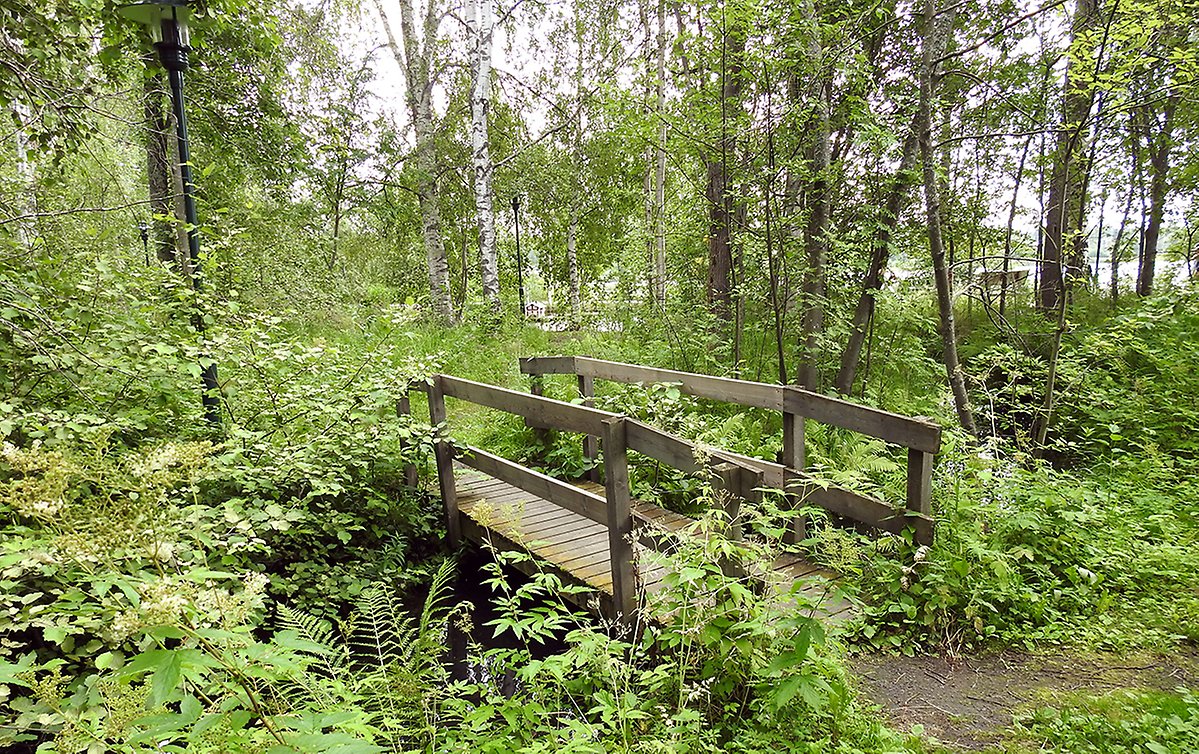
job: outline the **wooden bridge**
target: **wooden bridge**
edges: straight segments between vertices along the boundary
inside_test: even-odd
[[[534,357],[520,360],[521,371],[531,377],[530,394],[441,374],[409,388],[427,393],[431,424],[438,429],[434,452],[451,547],[467,540],[531,552],[543,567],[554,569],[565,583],[589,587],[599,596],[598,607],[605,616],[630,621],[646,597],[660,589],[668,569],[651,553],[669,551],[681,536],[697,536],[695,520],[630,497],[628,455],[631,450],[689,474],[702,474],[716,487],[731,522],[730,537],[740,537],[740,504],[760,501],[763,488],[781,490],[794,512],[785,541],[794,543],[805,538],[806,524],[799,506],[818,505],[848,524],[894,533],[910,529],[915,542],[930,543],[933,535],[929,496],[933,458],[940,445],[940,428],[933,424],[794,388],[579,357]],[[779,464],[697,444],[628,417],[593,407],[594,382],[598,379],[627,383],[670,383],[694,397],[782,412],[784,444]],[[598,462],[603,443],[603,481],[594,465],[589,479],[574,483],[559,480],[480,449],[452,442],[447,414],[447,397],[518,415],[541,433],[551,429],[582,434],[584,455]],[[861,433],[907,449],[907,504],[895,507],[865,495],[820,483],[805,473],[804,427],[809,420]],[[786,593],[794,588],[821,604],[822,613],[834,619],[847,617],[853,608],[844,600],[829,594],[837,575],[794,554],[782,554],[743,573]],[[581,404],[544,397],[544,375],[574,374]],[[400,413],[411,412],[407,393],[397,402]]]

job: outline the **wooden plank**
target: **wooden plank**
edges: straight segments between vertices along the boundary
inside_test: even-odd
[[[731,463],[726,462],[718,465],[715,469],[717,473],[713,486],[717,499],[723,498],[723,505],[728,521],[727,537],[734,541],[740,541],[743,537],[740,514],[741,497],[734,489],[737,485],[739,467]]]
[[[930,537],[933,524],[929,517],[899,509],[895,509],[880,501],[837,487],[823,488],[815,484],[800,488],[797,494],[807,502],[813,503],[833,512],[862,522],[884,531],[897,534],[909,527],[914,528],[917,538],[922,541],[926,537]]]
[[[591,537],[585,541],[573,543],[577,546],[562,559],[561,564],[573,573],[578,573],[583,567],[597,563],[601,564],[604,570],[610,573],[610,551],[605,533],[602,537]]]
[[[635,420],[629,419],[627,423],[628,448],[690,474],[711,471],[721,464],[730,464],[736,467],[737,472],[724,481],[731,493],[747,500],[754,500],[760,496],[754,491],[761,485],[760,472],[755,468],[741,461],[713,458],[711,449]],[[701,463],[706,458],[707,463]]]
[[[579,487],[588,491],[601,495],[605,493],[604,485],[590,480],[583,480],[581,481],[575,481],[574,484]]]
[[[575,374],[575,356],[540,356],[540,357],[519,358],[520,371],[525,374],[532,375],[561,374]]]
[[[480,488],[469,488],[463,492],[459,486],[459,500],[469,497],[475,500],[488,500],[492,502],[508,502],[518,499],[532,500],[537,497],[526,491],[508,484],[502,484]]]
[[[667,531],[676,532],[688,529],[695,523],[694,519],[648,504],[637,501],[636,511],[656,526]]]
[[[564,546],[600,534],[604,534],[604,530],[579,517],[566,511],[566,516],[527,525],[520,521],[520,529],[529,537],[541,538],[557,546]]]
[[[454,473],[454,451],[449,441],[446,425],[446,408],[439,378],[435,378],[428,388],[430,421],[435,428],[437,436],[434,447],[435,460],[446,519],[448,545],[455,549],[461,544],[462,540]]]
[[[499,549],[504,550],[525,549],[498,533],[491,533],[469,518],[464,518],[463,523],[463,531],[471,540],[481,543],[490,541]],[[600,592],[570,593],[565,594],[566,599],[583,609],[589,609],[592,598],[598,595],[602,609],[610,607],[610,599],[601,590]],[[543,566],[525,561],[519,561],[511,565],[531,577],[536,575]],[[595,586],[581,581],[569,573],[556,568],[565,583],[586,587],[595,591]]]
[[[853,431],[909,448],[935,453],[939,450],[941,429],[933,423],[822,395],[793,386],[787,386],[784,406],[786,411],[830,425]]]
[[[567,431],[598,435],[602,434],[603,420],[614,417],[612,413],[548,398],[534,396],[519,392],[446,375],[438,375],[444,396],[456,398],[503,411],[523,416],[538,426],[546,426]]]
[[[549,511],[538,509],[532,512],[519,511],[517,517],[507,519],[524,531],[542,530],[561,524],[565,521],[576,521],[575,515],[563,508],[546,504],[550,507]]]
[[[697,397],[778,411],[783,410],[783,399],[782,386],[698,374],[575,356],[575,373],[601,379],[629,384],[640,383],[677,383],[681,391]]]
[[[459,489],[463,491],[478,492],[492,491],[496,488],[510,488],[510,486],[498,479],[486,475],[471,468],[456,464],[455,472],[457,476]]]
[[[473,447],[468,447],[460,462],[588,518],[601,523],[607,521],[606,504],[604,498],[574,486]]]
[[[616,614],[614,618],[625,625],[634,625],[637,599],[631,537],[635,528],[631,510],[627,457],[627,423],[625,418],[621,417],[604,421],[603,446],[606,470],[607,524],[613,586],[613,603]]]
[[[611,590],[614,583],[611,576],[610,561],[604,556],[595,561],[571,566],[571,572],[588,583],[595,584],[598,588]]]
[[[792,553],[784,553],[775,558],[769,565],[769,570],[776,571],[804,560],[802,556]]]
[[[485,507],[490,510],[492,516],[504,516],[506,510],[520,508],[535,500],[528,493],[522,490],[514,490],[507,492],[502,492],[490,495],[459,497],[459,510],[475,510],[481,506]]]
[[[794,494],[802,503],[821,506],[830,511],[892,533],[898,533],[909,526],[915,527],[919,536],[923,536],[926,529],[931,530],[932,522],[927,516],[899,511],[879,500],[835,486],[824,487],[814,482],[810,476],[792,471],[778,464],[723,450],[713,449],[713,455],[723,459],[738,460],[762,470],[762,484],[768,488],[783,489]]]
[[[638,421],[630,419],[627,426],[628,448],[687,473],[695,473],[704,468],[696,461],[696,445],[671,433],[655,428]]]

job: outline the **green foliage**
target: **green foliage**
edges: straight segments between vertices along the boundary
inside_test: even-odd
[[[760,557],[722,538],[719,517],[703,522],[711,536],[702,547],[683,539],[666,566],[669,572],[663,590],[645,607],[655,614],[674,615],[661,623],[639,623],[633,631],[620,625],[588,626],[560,601],[563,596],[588,599],[550,574],[538,572],[525,584],[512,584],[502,565],[528,556],[499,552],[489,568],[499,614],[490,624],[498,635],[510,635],[518,642],[515,648],[470,649],[478,666],[487,670],[486,680],[461,687],[461,696],[446,700],[452,722],[440,751],[662,751],[854,751],[909,750],[902,740],[867,720],[847,686],[837,655],[803,595],[758,596],[747,582],[727,577],[714,563],[717,557],[733,561]],[[535,650],[539,643],[560,636],[566,649],[548,656]],[[500,680],[514,676],[516,688],[504,690]]]
[[[1144,461],[1135,469],[1087,480],[1042,466],[1029,471],[1007,459],[960,458],[943,464],[937,475],[936,494],[944,517],[932,548],[902,544],[895,553],[875,551],[867,564],[864,594],[871,604],[860,637],[875,645],[910,651],[936,643],[953,648],[976,648],[992,642],[1085,641],[1104,646],[1163,646],[1194,637],[1196,560],[1193,545],[1199,532],[1192,512],[1197,501],[1193,485],[1176,486],[1173,468]]]
[[[1135,752],[1139,754],[1172,754],[1192,751],[1199,747],[1199,697],[1189,690],[1180,689],[1175,693],[1151,692],[1115,692],[1093,699],[1081,699],[1058,705],[1041,707],[1017,718],[1012,735],[1021,751],[1025,741],[1029,749],[1046,752],[1068,752],[1080,754],[1103,754],[1119,752]]]
[[[1071,356],[1068,385],[1056,430],[1059,445],[1066,452],[1089,458],[1108,457],[1116,464],[1135,464],[1137,456],[1166,454],[1186,460],[1199,456],[1196,434],[1199,423],[1199,412],[1192,397],[1199,394],[1199,379],[1189,367],[1199,355],[1195,334],[1199,329],[1199,289],[1192,287],[1161,294],[1118,316],[1094,331],[1082,334]]]

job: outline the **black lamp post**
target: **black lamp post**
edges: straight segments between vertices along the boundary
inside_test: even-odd
[[[189,33],[188,24],[191,12],[185,0],[161,0],[122,6],[117,9],[124,16],[147,26],[161,63],[168,73],[175,119],[177,144],[183,188],[184,210],[188,236],[190,277],[193,290],[199,294],[201,288],[200,243],[189,148],[187,124],[183,93],[184,81],[183,72],[188,69]],[[202,400],[206,417],[212,425],[220,426],[219,385],[216,364],[202,353]],[[202,335],[204,331],[203,319],[197,310],[192,317],[193,327]]]
[[[147,222],[142,221],[137,225],[141,241],[143,242],[144,259],[144,263],[146,267],[150,266],[148,251],[148,243],[150,226]]]
[[[523,278],[523,258],[521,253],[519,216],[520,202],[519,195],[514,195],[511,202],[514,216],[516,249],[519,299],[521,318],[524,319],[526,315],[526,295]]]

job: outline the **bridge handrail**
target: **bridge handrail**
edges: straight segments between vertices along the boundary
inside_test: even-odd
[[[821,423],[849,430],[904,447],[931,453],[939,452],[942,428],[932,422],[902,415],[809,391],[799,387],[726,378],[577,356],[521,357],[520,370],[526,375],[569,374],[629,384],[644,383],[674,383],[683,392],[696,397],[740,405],[800,415]]]
[[[428,395],[430,422],[438,429],[434,450],[450,545],[456,547],[462,536],[453,463],[457,461],[607,527],[616,614],[630,621],[636,606],[636,579],[633,569],[632,541],[638,531],[655,525],[633,511],[628,479],[627,452],[631,449],[690,473],[706,469],[713,471],[715,486],[730,492],[729,513],[735,519],[738,497],[752,498],[762,484],[763,473],[745,459],[724,457],[709,449],[621,415],[437,373],[424,383],[411,383],[397,402],[397,412],[410,413],[409,390],[420,390]],[[455,450],[447,433],[447,396],[526,417],[542,425],[598,436],[604,439],[606,471],[605,494],[601,496],[466,444]]]
[[[456,455],[456,459],[461,463],[551,502],[600,524],[607,524],[606,498],[584,489],[541,473],[472,446],[463,446],[463,453]]]
[[[784,433],[783,464],[770,464],[723,451],[724,457],[752,463],[766,473],[766,485],[796,491],[795,500],[807,500],[838,514],[895,534],[912,525],[917,541],[930,544],[934,529],[931,514],[931,478],[934,455],[941,445],[941,428],[933,422],[897,414],[808,391],[795,386],[762,383],[575,356],[521,357],[519,369],[533,379],[532,393],[542,394],[541,376],[549,374],[575,374],[582,399],[589,406],[593,399],[595,378],[625,383],[677,383],[681,391],[700,398],[782,412]],[[809,419],[862,434],[907,448],[906,512],[897,512],[884,502],[840,488],[805,483],[804,422]],[[795,517],[792,539],[804,538],[807,526],[802,517]],[[585,445],[584,452],[590,458],[598,457],[596,449]]]

